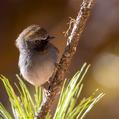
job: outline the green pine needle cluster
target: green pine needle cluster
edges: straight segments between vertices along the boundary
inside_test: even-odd
[[[90,97],[86,98],[83,98],[80,102],[79,99],[83,86],[82,82],[85,75],[89,67],[90,66],[85,63],[81,69],[81,70],[76,73],[71,80],[65,80],[60,96],[60,97],[55,113],[53,117],[52,118],[50,113],[49,112],[46,116],[46,119],[83,119],[85,116],[92,108],[104,95],[104,93],[101,93],[97,95],[97,89]],[[19,95],[19,96],[15,94],[15,92],[9,81],[5,76],[1,75],[0,78],[1,79],[3,83],[5,88],[8,95],[11,106],[11,108],[13,113],[13,117],[7,110],[3,105],[3,104],[0,103],[0,117],[6,119],[34,119],[35,114],[37,114],[39,108],[43,100],[44,94],[43,89],[42,91],[41,87],[35,87],[35,91],[34,96],[31,96],[31,95],[27,87],[21,78],[17,75],[17,79],[19,80],[19,84],[15,84],[16,88],[18,89]]]

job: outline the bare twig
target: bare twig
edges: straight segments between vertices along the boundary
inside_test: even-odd
[[[67,45],[60,61],[59,66],[56,71],[55,75],[53,79],[50,83],[50,93],[48,97],[46,102],[45,102],[41,108],[40,112],[37,117],[39,119],[45,119],[46,114],[50,111],[51,106],[52,106],[55,99],[55,97],[60,90],[63,82],[64,81],[64,77],[66,72],[67,71],[70,64],[72,58],[76,51],[77,45],[83,31],[85,27],[86,23],[87,20],[90,15],[91,10],[95,2],[95,0],[83,0],[83,2],[81,6],[80,10],[76,19],[73,25],[73,27],[69,36],[67,40]]]

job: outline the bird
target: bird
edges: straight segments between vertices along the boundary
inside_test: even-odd
[[[58,56],[59,52],[58,48],[57,48],[50,42],[53,38],[54,40],[54,36],[50,36],[46,30],[38,25],[32,25],[30,26],[29,26],[21,32],[16,40],[16,47],[18,48],[19,52],[19,57],[18,66],[21,74],[23,78],[31,84],[35,86],[41,86],[48,82],[50,78],[51,78],[56,67],[56,65],[58,61]]]

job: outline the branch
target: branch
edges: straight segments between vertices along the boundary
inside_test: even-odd
[[[87,19],[89,18],[91,10],[95,2],[95,0],[83,0],[83,4],[82,2],[81,7],[77,17],[73,25],[73,27],[69,36],[68,37],[67,41],[67,45],[60,61],[59,66],[56,71],[55,75],[53,79],[50,83],[50,94],[48,96],[46,101],[41,108],[40,112],[39,112],[37,117],[35,118],[40,119],[45,119],[45,115],[46,116],[48,112],[50,112],[51,107],[53,104],[54,99],[55,101],[55,96],[58,94],[61,89],[64,79],[65,73],[66,73],[71,62],[71,60],[76,51],[77,46],[82,33],[84,30],[86,23]]]

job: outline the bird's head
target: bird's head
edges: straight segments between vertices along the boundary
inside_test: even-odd
[[[28,27],[24,30],[23,31],[19,36],[16,41],[16,45],[19,49],[23,49],[27,48],[25,49],[37,50],[41,50],[41,51],[45,49],[46,48],[49,41],[49,40],[55,38],[51,36],[49,36],[49,35],[45,29],[40,27],[39,25],[32,25]]]

